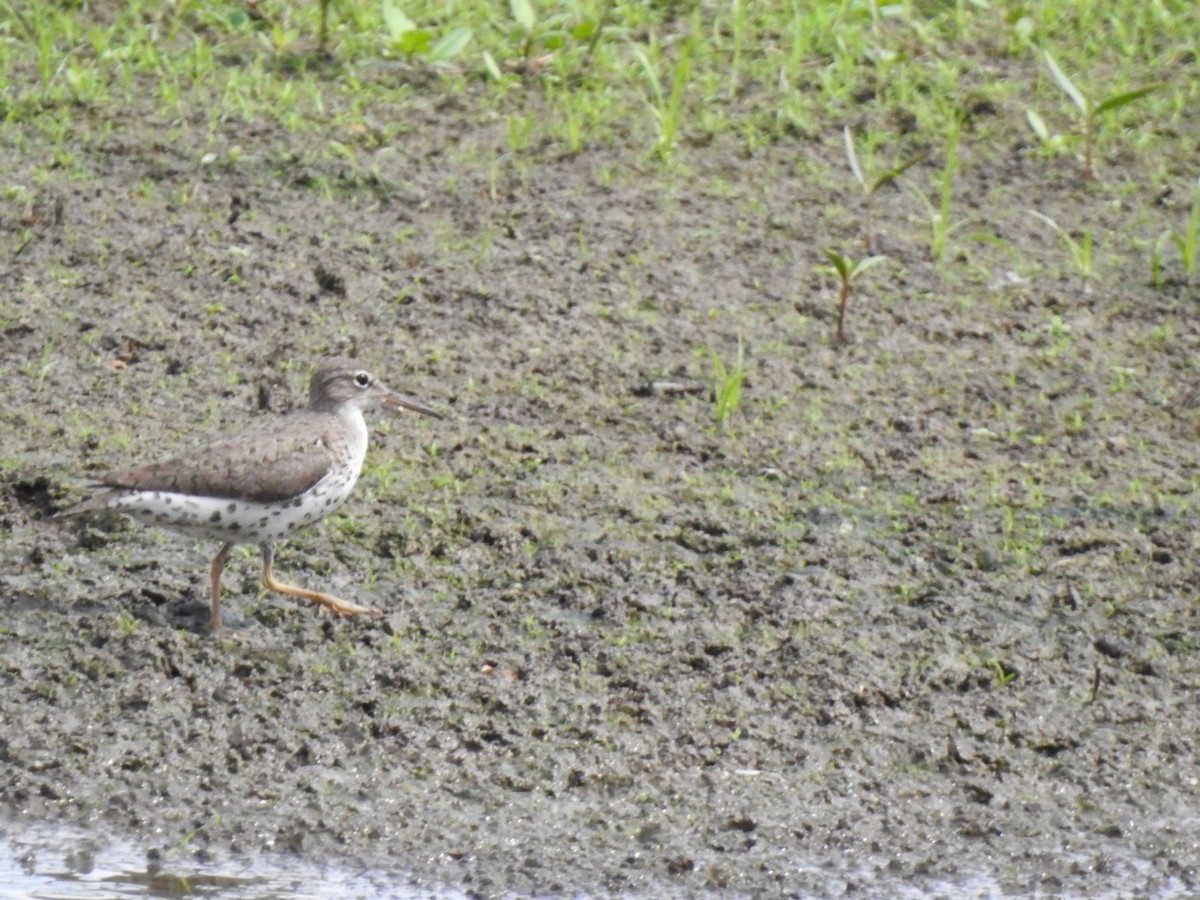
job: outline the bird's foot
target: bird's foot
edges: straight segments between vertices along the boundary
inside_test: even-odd
[[[320,604],[333,613],[346,617],[357,616],[379,617],[384,615],[383,611],[374,608],[362,606],[333,596],[316,592],[310,592],[307,598]]]
[[[264,587],[271,591],[308,600],[321,605],[333,613],[344,617],[360,616],[379,617],[385,614],[380,610],[356,604],[331,595],[279,582],[269,573],[265,573],[262,582]]]

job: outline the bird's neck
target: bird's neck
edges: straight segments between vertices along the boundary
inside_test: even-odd
[[[365,457],[368,441],[368,429],[363,412],[359,407],[347,404],[336,410],[336,415],[345,423],[348,448],[351,457],[357,460],[359,465]]]

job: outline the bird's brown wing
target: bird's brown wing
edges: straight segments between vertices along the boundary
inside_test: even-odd
[[[325,436],[326,416],[299,414],[213,440],[179,456],[159,463],[110,471],[96,479],[99,484],[114,488],[182,493],[226,499],[259,502],[279,502],[296,496],[313,487],[336,461]]]

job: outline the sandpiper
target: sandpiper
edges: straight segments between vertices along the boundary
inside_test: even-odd
[[[56,515],[62,517],[107,510],[128,512],[144,522],[223,542],[210,567],[211,626],[214,633],[221,630],[220,578],[232,547],[239,543],[257,544],[262,554],[262,584],[265,589],[313,601],[342,616],[381,615],[379,611],[323,593],[278,582],[273,575],[274,544],[339,508],[352,491],[362,468],[369,436],[364,412],[381,406],[441,418],[431,407],[387,389],[372,372],[353,359],[335,358],[321,362],[311,376],[308,407],[211,441],[161,463],[110,471],[94,479],[95,486],[110,489]]]

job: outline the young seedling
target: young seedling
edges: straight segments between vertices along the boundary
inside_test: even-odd
[[[530,0],[510,0],[510,10],[513,18],[524,32],[525,36],[523,52],[523,56],[527,59],[531,57],[535,31],[538,23],[536,13]]]
[[[732,47],[727,95],[731,102],[737,95],[743,50],[746,42],[745,37],[750,28],[749,17],[746,0],[730,0],[730,19],[729,28],[732,33]]]
[[[520,34],[520,68],[524,71],[534,71],[543,66],[552,56],[548,55],[535,60],[535,46],[547,36],[542,33],[542,24],[531,0],[510,0],[509,5],[511,16]],[[483,55],[485,67],[494,80],[502,80],[499,66],[489,52],[485,51]]]
[[[1187,223],[1182,231],[1167,229],[1160,234],[1151,250],[1151,282],[1156,287],[1160,287],[1164,281],[1162,273],[1166,245],[1173,242],[1177,249],[1184,271],[1185,276],[1189,281],[1195,272],[1200,249],[1200,192],[1190,207]]]
[[[740,405],[741,391],[746,374],[744,363],[744,349],[742,340],[739,335],[736,360],[732,369],[728,368],[725,363],[716,353],[710,349],[714,375],[714,389],[715,411],[718,424],[722,430],[726,429],[729,421]]]
[[[1200,196],[1192,202],[1187,225],[1183,232],[1171,230],[1171,236],[1178,249],[1185,272],[1189,279],[1195,273],[1198,250],[1200,246]]]
[[[1082,175],[1085,181],[1093,181],[1097,178],[1094,163],[1095,136],[1101,115],[1134,102],[1158,89],[1161,83],[1143,85],[1126,92],[1111,95],[1099,101],[1083,93],[1059,66],[1049,52],[1044,52],[1044,60],[1054,80],[1067,95],[1080,113],[1079,127],[1084,145]],[[1040,117],[1026,113],[1031,125],[1044,141],[1043,133],[1047,131],[1043,123],[1039,132],[1037,123],[1041,122]]]
[[[1035,210],[1031,210],[1030,214],[1050,226],[1059,236],[1068,250],[1077,271],[1081,278],[1085,293],[1090,291],[1090,281],[1094,274],[1093,239],[1093,230],[1089,227],[1084,229],[1078,241],[1051,218]]]
[[[887,257],[882,255],[870,256],[857,262],[831,248],[825,248],[824,251],[840,280],[836,326],[834,342],[838,346],[846,343],[844,328],[845,313],[855,282],[865,271],[886,261]]]
[[[411,56],[419,57],[434,65],[447,63],[460,55],[474,37],[471,28],[461,27],[452,29],[435,41],[436,33],[431,29],[419,27],[403,11],[395,0],[382,0],[382,11],[384,22],[394,47],[401,52]]]
[[[1018,673],[1006,666],[999,659],[991,658],[986,661],[987,666],[992,672],[996,685],[1001,687],[1006,686],[1016,679]]]
[[[602,35],[609,21],[617,0],[605,0],[597,17],[583,22],[576,30],[576,36],[581,39],[586,39],[588,42],[581,69],[587,69],[594,57]]]
[[[1173,234],[1169,229],[1160,234],[1158,238],[1151,247],[1150,254],[1150,277],[1151,285],[1156,288],[1162,287],[1164,283],[1163,270],[1164,249]]]
[[[328,35],[328,13],[331,0],[320,0],[319,5],[319,52],[323,54],[326,52]]]
[[[683,90],[690,74],[690,47],[686,43],[681,46],[674,72],[669,96],[665,94],[656,68],[642,48],[634,46],[633,50],[644,71],[652,91],[652,97],[646,102],[656,124],[658,136],[654,149],[662,162],[669,163],[677,142],[677,135],[681,123]]]
[[[34,374],[35,380],[35,386],[34,390],[35,396],[40,396],[46,379],[48,375],[54,366],[54,355],[57,336],[54,336],[43,348],[40,360],[36,365]]]
[[[947,134],[945,149],[945,161],[940,177],[939,203],[936,207],[929,197],[906,177],[901,181],[925,206],[931,229],[930,257],[935,262],[939,261],[944,253],[950,236],[956,231],[967,224],[967,220],[950,221],[950,213],[953,196],[953,185],[957,167],[957,150],[960,134],[960,122],[954,121]]]
[[[868,180],[858,160],[853,135],[850,129],[848,125],[844,129],[844,142],[848,163],[853,175],[863,192],[864,200],[864,213],[861,232],[865,247],[868,253],[875,252],[875,210],[874,199],[876,194],[881,188],[897,179],[913,166],[927,158],[928,153],[920,153],[895,167],[879,174]]]
[[[1026,120],[1042,144],[1044,148],[1054,154],[1061,152],[1067,142],[1066,138],[1058,133],[1051,133],[1041,116],[1032,108],[1026,108]]]
[[[487,49],[481,53],[484,69],[495,82],[506,81],[506,72],[535,74],[544,70],[556,59],[566,59],[575,71],[582,72],[588,69],[617,0],[605,0],[594,15],[581,17],[563,12],[539,17],[539,8],[545,5],[529,0],[508,0],[512,26],[508,31],[509,42],[515,49],[515,53],[506,53],[500,62]]]
[[[141,621],[133,614],[123,609],[118,611],[117,620],[117,625],[122,635],[127,637],[133,634]]]

